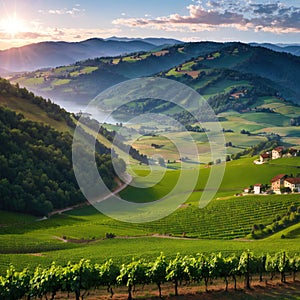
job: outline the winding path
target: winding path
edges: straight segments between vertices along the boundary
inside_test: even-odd
[[[122,182],[118,179],[117,178],[118,183],[118,187],[113,191],[109,194],[96,200],[95,203],[98,203],[105,200],[109,198],[113,195],[116,195],[123,190],[129,185],[132,180],[132,176],[127,173],[125,174],[123,174],[125,181],[126,182]],[[77,208],[81,208],[82,207],[91,205],[92,204],[88,201],[82,203],[67,207],[63,209],[53,211],[48,214],[48,218],[52,216],[59,214],[61,214],[65,212],[70,211]],[[41,218],[43,219],[39,219],[36,221],[41,221],[47,219],[47,218]]]

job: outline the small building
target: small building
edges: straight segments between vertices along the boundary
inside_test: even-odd
[[[278,147],[272,150],[272,159],[277,159],[282,157],[283,153],[284,147]]]
[[[250,188],[244,188],[244,193],[249,193],[250,192]]]
[[[276,193],[280,193],[281,186],[282,187],[284,187],[284,181],[288,176],[285,174],[280,174],[276,176],[271,180],[271,187],[272,191]]]
[[[261,192],[261,190],[262,184],[255,184],[254,187],[254,194],[260,194]]]
[[[288,150],[286,156],[289,157],[296,157],[298,153],[297,149],[291,148],[289,149]]]
[[[266,153],[262,153],[260,156],[260,163],[263,163],[269,160],[270,158],[270,152],[264,152]]]
[[[284,181],[284,187],[289,188],[294,192],[295,191],[300,191],[300,178],[298,177],[294,177],[290,178],[286,178]]]

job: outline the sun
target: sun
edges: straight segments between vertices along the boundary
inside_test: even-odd
[[[24,29],[24,25],[21,19],[20,19],[15,16],[11,17],[8,17],[8,18],[1,21],[1,27],[2,31],[12,36],[14,36],[20,32],[22,32]]]

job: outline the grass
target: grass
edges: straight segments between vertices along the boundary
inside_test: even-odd
[[[241,86],[246,87],[244,86],[249,86],[249,83],[246,81],[236,81],[225,79],[219,79],[218,81],[214,83],[211,87],[205,88],[203,92],[205,95],[209,95],[211,96],[215,95],[219,93],[228,93],[234,88]]]
[[[14,264],[19,269],[29,266],[31,268],[38,265],[49,265],[53,260],[60,264],[66,264],[69,260],[74,261],[78,261],[82,258],[89,259],[93,262],[103,262],[108,259],[112,258],[119,263],[129,262],[133,257],[140,258],[152,259],[158,256],[163,251],[167,257],[174,257],[178,251],[183,254],[196,254],[200,252],[208,253],[221,251],[224,253],[240,253],[245,250],[249,249],[258,254],[267,252],[274,253],[283,249],[288,250],[291,255],[299,251],[298,243],[300,238],[287,239],[269,239],[257,241],[230,240],[226,241],[222,240],[189,240],[169,239],[150,237],[142,238],[114,239],[98,241],[90,244],[85,244],[75,248],[55,251],[31,254],[2,254],[0,257],[0,273],[2,274],[7,267],[9,263]]]
[[[56,79],[52,81],[51,85],[54,86],[58,86],[65,85],[71,82],[71,80],[69,79]]]
[[[234,192],[240,192],[244,187],[257,182],[267,183],[275,175],[281,173],[298,173],[299,158],[280,159],[261,166],[253,165],[253,158],[234,161],[229,163],[222,183],[216,198],[203,209],[198,209],[198,202],[211,169],[200,167],[200,177],[194,192],[189,198],[186,204],[172,214],[160,220],[149,223],[135,224],[120,222],[109,218],[101,214],[92,207],[88,206],[55,216],[47,220],[36,222],[32,216],[1,212],[0,216],[6,227],[1,227],[0,242],[0,273],[6,269],[9,263],[13,263],[20,269],[26,266],[46,265],[54,260],[64,264],[70,259],[76,261],[82,258],[89,258],[94,261],[103,261],[111,257],[120,262],[128,261],[133,257],[153,258],[163,251],[168,256],[173,256],[177,251],[186,254],[195,254],[199,252],[240,252],[246,249],[250,249],[257,253],[269,251],[274,252],[284,249],[292,253],[297,252],[300,240],[299,227],[293,226],[284,230],[287,239],[280,239],[280,232],[263,240],[258,241],[234,239],[246,237],[254,224],[266,224],[271,223],[277,214],[283,214],[291,203],[300,204],[299,195],[282,195],[233,197]],[[154,187],[140,190],[130,187],[122,192],[122,197],[135,202],[155,200],[167,193],[178,176],[180,171],[167,171],[162,181]],[[134,170],[140,176],[147,175],[147,169],[142,166],[136,166]],[[121,238],[109,239],[104,239],[107,232],[111,232]],[[172,235],[164,238],[150,236],[157,233]],[[63,236],[74,241],[66,243],[60,240]],[[182,186],[179,198],[185,195],[185,186]],[[202,239],[179,239],[183,236],[188,237],[197,237]],[[142,180],[141,176],[134,180]],[[187,174],[192,171],[186,170]]]
[[[271,115],[270,114],[270,113],[254,112],[256,113],[246,113],[241,115],[241,119],[242,118],[248,121],[254,122],[260,124],[266,124],[266,127],[270,126],[288,126],[289,124],[290,118],[286,116],[279,114],[275,113]]]
[[[0,211],[0,227],[5,225],[6,226],[18,223],[18,224],[22,223],[25,224],[31,222],[36,219],[35,217],[30,215],[18,213]]]

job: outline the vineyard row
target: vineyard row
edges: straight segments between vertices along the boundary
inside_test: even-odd
[[[129,263],[120,265],[115,264],[111,259],[102,264],[95,264],[83,259],[77,263],[69,263],[64,266],[58,265],[54,262],[47,268],[38,267],[32,271],[28,269],[18,271],[11,265],[4,276],[0,276],[0,299],[7,300],[25,299],[29,300],[36,297],[48,299],[54,299],[58,292],[74,293],[77,300],[83,299],[89,290],[106,287],[108,292],[113,296],[113,287],[118,286],[127,286],[128,300],[132,300],[132,295],[135,285],[156,284],[161,298],[161,286],[167,282],[172,282],[174,286],[174,293],[178,296],[178,288],[181,282],[204,283],[207,291],[208,283],[216,279],[224,279],[227,292],[229,279],[234,280],[235,290],[237,276],[244,276],[245,288],[250,288],[252,275],[259,274],[261,282],[264,276],[274,277],[275,273],[280,273],[281,281],[285,283],[285,277],[288,272],[292,274],[295,281],[296,272],[300,270],[300,255],[289,256],[286,252],[279,252],[273,255],[268,254],[257,256],[249,251],[244,251],[240,256],[234,255],[226,256],[222,253],[206,255],[200,254],[193,256],[183,256],[179,254],[174,258],[167,259],[163,253],[153,261],[139,260],[133,260]]]

